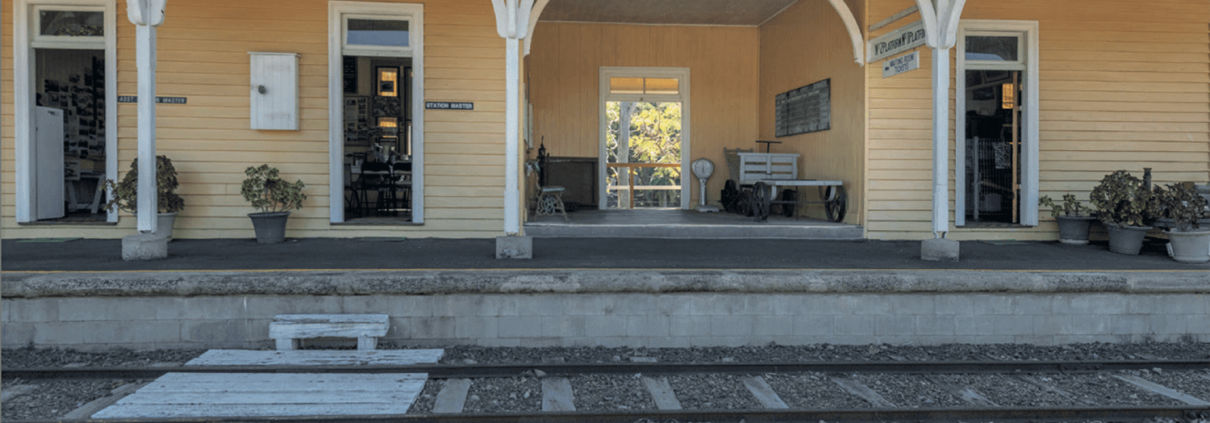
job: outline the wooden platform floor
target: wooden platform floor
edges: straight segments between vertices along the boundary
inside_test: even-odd
[[[251,417],[276,416],[343,416],[389,414],[405,414],[426,383],[427,374],[319,374],[169,373],[92,416],[97,419],[144,418]]]
[[[351,416],[381,414],[405,414],[424,386],[428,375],[423,373],[363,374],[250,373],[168,373],[90,417],[99,418],[171,418],[293,416]],[[441,349],[420,350],[386,350],[364,351],[325,350],[268,351],[236,350],[212,350],[189,362],[185,366],[308,366],[407,365],[437,362],[444,353]]]
[[[568,214],[569,221],[564,221],[562,216],[541,216],[525,224],[525,234],[536,237],[589,237],[739,239],[861,239],[863,234],[862,226],[801,217],[796,219],[776,215],[763,222],[756,222],[753,218],[724,212],[706,213],[676,209],[636,209],[632,210],[582,210]]]

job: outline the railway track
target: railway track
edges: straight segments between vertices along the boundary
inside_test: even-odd
[[[1031,421],[1146,421],[1158,418],[1173,421],[1210,422],[1210,360],[1129,361],[839,362],[748,363],[624,363],[590,364],[563,363],[382,366],[214,366],[3,369],[3,379],[34,382],[87,379],[136,379],[149,381],[169,373],[311,373],[327,374],[428,373],[428,393],[460,384],[462,392],[438,392],[437,397],[461,395],[457,413],[432,413],[433,401],[417,414],[415,403],[407,414],[344,416],[120,419],[115,421],[138,423],[149,421],[188,422],[269,422],[292,421],[325,422],[610,422],[626,423],[707,422],[784,422]],[[656,404],[648,409],[576,411],[576,396],[596,388],[575,385],[584,375],[603,375],[634,387]],[[502,411],[500,407],[471,407],[477,386],[512,379],[542,386],[534,395],[542,397],[543,411],[536,409]],[[803,403],[798,392],[784,388],[803,375],[818,381],[809,388],[833,396],[846,396],[862,406],[846,407],[819,407]],[[702,390],[714,389],[743,397],[749,405],[728,409],[694,398]],[[1000,386],[1006,381],[1030,388],[1021,395],[1056,397],[1045,406],[1019,406]],[[718,384],[695,383],[690,394],[684,382],[706,374]],[[931,404],[914,399],[916,393],[902,391],[922,388]],[[562,398],[551,399],[551,386],[566,386]],[[1163,386],[1169,380],[1183,380],[1179,386]],[[684,402],[682,409],[669,409],[667,395],[677,408]],[[24,420],[27,422],[84,420]]]

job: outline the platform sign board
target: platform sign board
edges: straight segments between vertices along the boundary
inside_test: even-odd
[[[912,52],[912,53],[888,60],[883,65],[883,77],[888,78],[903,73],[918,69],[920,65],[919,60],[919,52]]]
[[[776,136],[780,137],[830,130],[830,78],[783,93],[777,95],[775,99],[775,120]]]
[[[474,110],[474,104],[471,102],[425,102],[425,109],[436,110]]]
[[[868,58],[867,62],[872,63],[916,48],[925,44],[926,36],[924,25],[922,21],[917,21],[878,37],[870,41],[867,46]]]

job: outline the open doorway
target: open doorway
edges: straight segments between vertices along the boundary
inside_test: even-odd
[[[966,139],[965,148],[966,204],[965,217],[968,225],[989,224],[1020,224],[1020,212],[1022,169],[1021,138],[1021,71],[1000,71],[968,70],[966,74],[966,106],[965,115]]]
[[[688,173],[688,158],[691,154],[690,142],[689,73],[688,68],[634,68],[602,67],[600,77],[600,125],[598,203],[601,210],[645,208],[677,208],[687,210],[690,206],[690,178],[682,177]]]
[[[22,0],[15,5],[14,26],[15,41],[14,60],[14,102],[16,174],[16,221],[22,224],[83,224],[116,222],[117,214],[103,209],[106,193],[100,189],[105,179],[117,179],[116,129],[113,123],[116,118],[115,37],[111,29],[114,25],[113,5],[100,1],[80,1],[69,4],[57,4],[53,2]]]
[[[681,203],[681,168],[682,157],[681,136],[683,124],[681,103],[672,102],[625,102],[609,101],[607,105],[608,131],[606,143],[608,201],[607,209],[659,208],[679,208]]]
[[[412,222],[413,107],[412,100],[412,60],[408,58],[393,58],[354,56],[343,56],[343,144],[346,221],[389,221]]]

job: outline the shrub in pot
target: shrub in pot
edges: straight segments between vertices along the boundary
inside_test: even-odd
[[[1141,248],[1144,237],[1151,228],[1148,223],[1157,216],[1159,208],[1157,196],[1142,181],[1122,169],[1106,176],[1090,193],[1091,204],[1096,208],[1098,218],[1109,228],[1110,250],[1119,254],[1137,255]]]
[[[246,169],[247,178],[242,183],[241,192],[244,198],[250,202],[252,206],[260,210],[260,212],[248,214],[252,221],[258,243],[279,243],[284,241],[286,224],[291,210],[301,209],[303,201],[308,197],[301,192],[306,186],[301,180],[291,183],[280,178],[278,170],[265,164],[258,167],[254,166]]]
[[[184,200],[175,192],[179,185],[176,171],[170,159],[165,156],[157,156],[156,171],[157,195],[157,230],[155,234],[166,237],[171,241],[175,219],[184,206]],[[131,163],[130,170],[124,176],[121,181],[116,183],[111,180],[106,180],[103,187],[110,192],[109,200],[105,206],[106,210],[118,209],[133,214],[137,214],[138,158]]]
[[[1174,221],[1171,229],[1165,232],[1169,236],[1168,253],[1176,261],[1186,263],[1204,263],[1210,261],[1210,229],[1200,229],[1199,221],[1206,216],[1207,199],[1200,195],[1195,189],[1179,184],[1169,185],[1167,190],[1161,197],[1161,202],[1165,209],[1167,215]]]
[[[1091,222],[1096,219],[1088,215],[1089,209],[1083,206],[1074,194],[1064,194],[1062,205],[1056,205],[1049,196],[1044,196],[1039,199],[1039,205],[1050,208],[1052,215],[1058,223],[1061,243],[1075,245],[1084,245],[1088,244]]]

